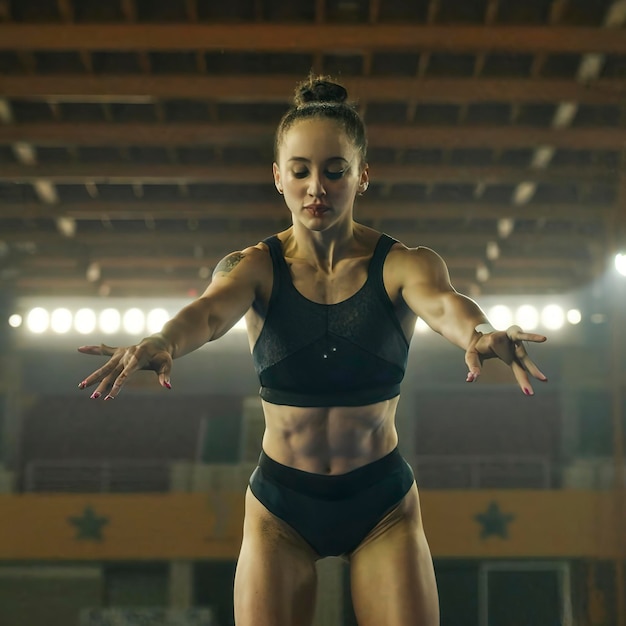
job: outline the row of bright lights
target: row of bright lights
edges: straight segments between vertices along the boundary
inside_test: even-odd
[[[81,308],[74,313],[66,308],[59,308],[49,311],[41,307],[36,307],[29,311],[24,320],[21,315],[15,314],[9,318],[9,324],[16,329],[25,322],[26,327],[31,333],[40,334],[50,330],[58,334],[65,334],[73,330],[80,334],[87,335],[97,330],[105,334],[115,334],[121,331],[131,335],[137,335],[145,332],[152,333],[159,332],[171,316],[165,309],[157,308],[150,310],[147,314],[138,308],[132,308],[122,312],[114,308],[107,308],[98,313],[89,308]],[[523,305],[515,310],[503,305],[497,305],[487,311],[488,317],[495,328],[504,330],[515,323],[527,331],[535,330],[540,326],[549,330],[557,330],[563,327],[565,323],[578,324],[582,318],[581,312],[577,309],[564,310],[560,305],[550,304],[540,310],[530,305]],[[416,330],[421,331],[428,327],[419,319]],[[235,328],[245,328],[243,320],[237,324]]]
[[[540,310],[531,305],[523,305],[514,310],[504,305],[497,305],[490,308],[486,313],[491,323],[496,329],[503,330],[515,324],[519,326],[525,331],[533,331],[541,327],[548,330],[559,330],[567,323],[577,326],[582,320],[581,310],[575,309],[564,310],[560,305],[550,304]],[[429,327],[419,318],[416,328],[417,332],[423,332]]]
[[[159,332],[171,316],[165,309],[157,308],[150,311],[146,314],[138,308],[131,308],[122,313],[118,309],[112,308],[105,309],[98,313],[89,308],[81,308],[74,313],[66,308],[58,308],[50,312],[44,308],[36,307],[29,311],[25,319],[26,328],[32,333],[40,334],[50,330],[58,334],[65,334],[73,330],[84,335],[92,333],[96,330],[105,334],[115,334],[121,330],[132,335],[147,332],[152,333]],[[9,317],[9,324],[15,328],[22,326],[24,320],[18,313]]]

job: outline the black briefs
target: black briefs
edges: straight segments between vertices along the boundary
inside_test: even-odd
[[[382,518],[402,500],[413,484],[415,475],[396,447],[391,453],[376,461],[341,475],[325,475],[306,472],[280,464],[261,452],[258,466],[250,478],[250,487],[253,494],[269,511],[292,527],[313,549],[320,557],[345,555],[353,552]]]

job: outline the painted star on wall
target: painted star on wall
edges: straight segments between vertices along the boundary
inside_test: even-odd
[[[68,522],[75,526],[77,530],[75,538],[77,540],[103,541],[103,527],[109,523],[109,517],[98,516],[92,507],[88,504],[83,511],[82,516],[78,517],[69,517]]]
[[[504,539],[508,539],[508,524],[515,519],[515,515],[511,514],[506,514],[501,511],[497,502],[492,501],[485,512],[475,515],[474,518],[482,527],[480,537],[484,539],[493,535],[498,536]]]

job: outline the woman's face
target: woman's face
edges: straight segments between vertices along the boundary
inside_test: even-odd
[[[362,167],[359,152],[341,126],[333,120],[323,119],[307,119],[295,123],[284,135],[278,150],[278,162],[273,165],[275,184],[280,193],[284,193],[285,201],[295,220],[312,230],[322,231],[346,217],[351,220],[354,200],[357,193],[365,191],[368,181],[367,167]]]

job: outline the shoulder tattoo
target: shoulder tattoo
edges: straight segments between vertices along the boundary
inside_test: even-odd
[[[221,260],[214,269],[213,276],[215,276],[219,273],[230,273],[241,261],[245,255],[240,252],[235,252],[230,254]]]

